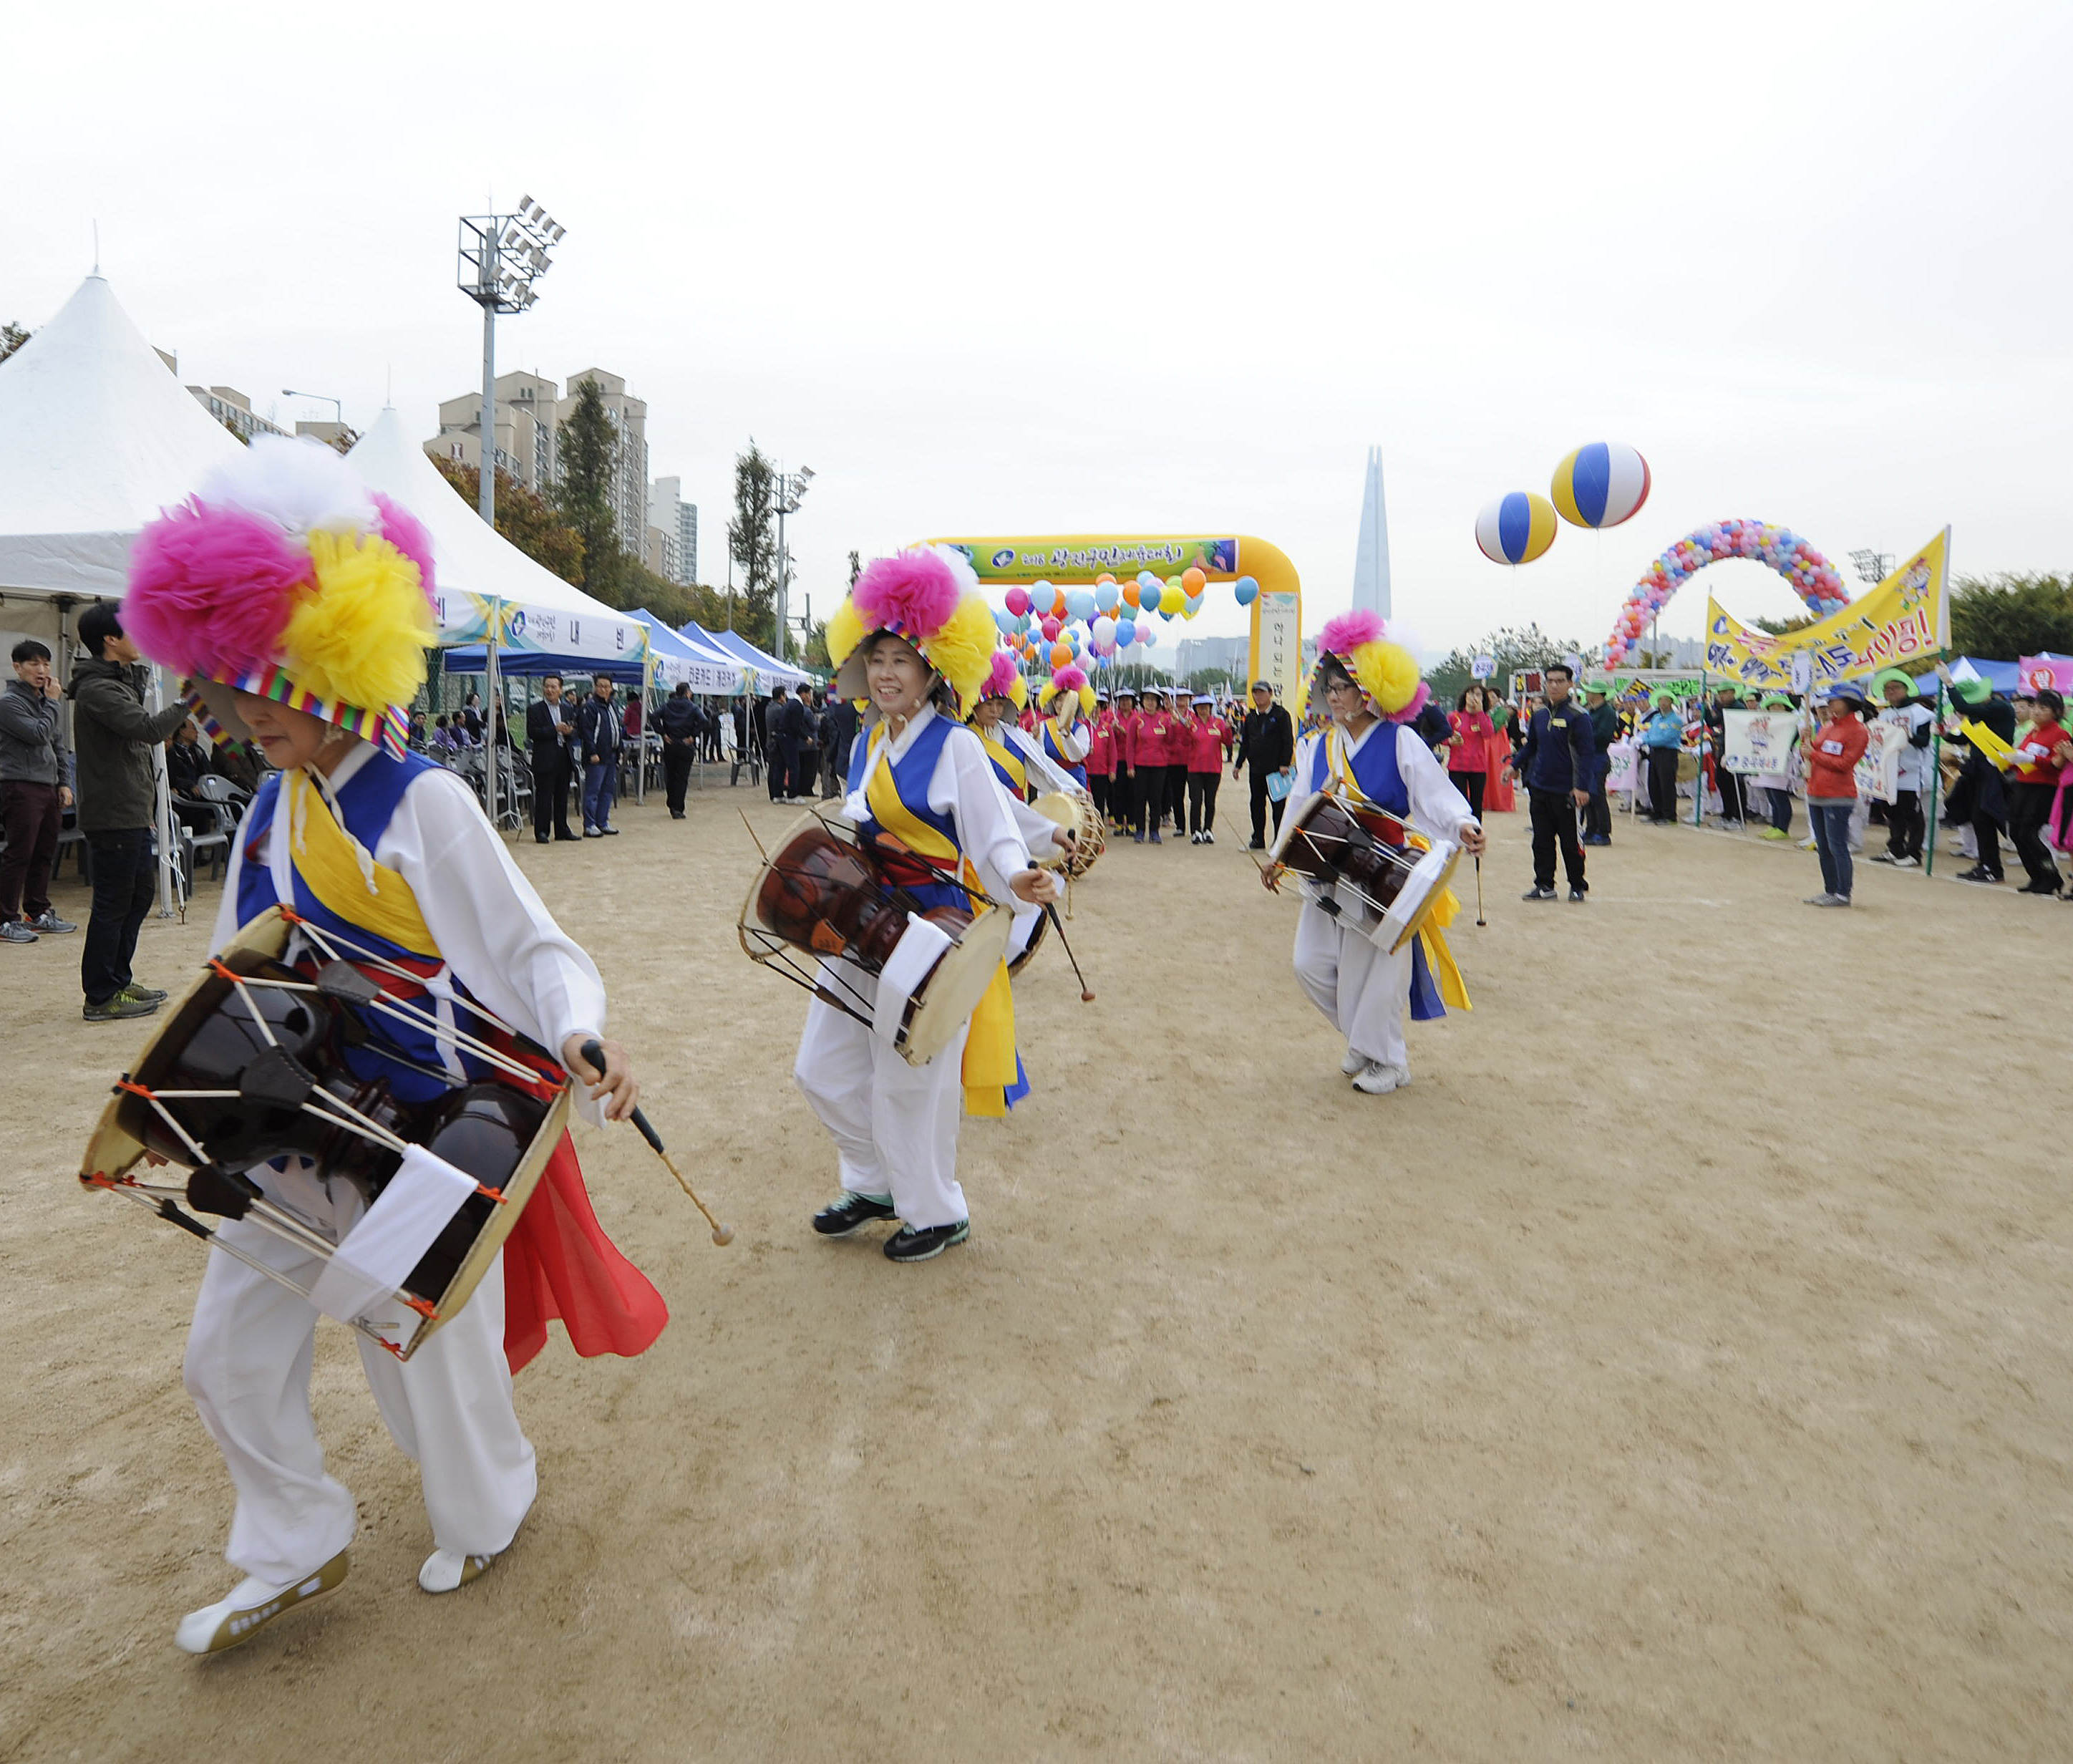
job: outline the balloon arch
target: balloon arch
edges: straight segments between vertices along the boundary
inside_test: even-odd
[[[1625,601],[1606,643],[1605,661],[1608,667],[1627,664],[1649,624],[1690,577],[1713,563],[1739,557],[1763,563],[1784,578],[1816,617],[1826,617],[1848,604],[1840,572],[1809,542],[1783,526],[1732,518],[1697,529],[1663,552],[1646,571]]]

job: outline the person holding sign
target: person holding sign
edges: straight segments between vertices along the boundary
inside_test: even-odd
[[[1857,799],[1854,770],[1869,745],[1869,735],[1861,719],[1867,707],[1858,687],[1846,681],[1831,688],[1826,703],[1827,721],[1816,731],[1810,745],[1807,799],[1823,874],[1824,892],[1806,898],[1806,904],[1826,908],[1848,908],[1851,904],[1854,872],[1848,845],[1849,822]]]
[[[1874,855],[1870,861],[1907,868],[1919,867],[1927,831],[1923,805],[1927,794],[1935,715],[1915,697],[1913,681],[1901,670],[1890,668],[1879,674],[1876,683],[1887,707],[1879,713],[1879,720],[1900,728],[1904,741],[1898,755],[1894,801],[1888,812],[1889,838],[1887,852]]]

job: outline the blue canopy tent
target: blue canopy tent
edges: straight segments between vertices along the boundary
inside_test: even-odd
[[[1954,657],[1949,666],[1956,679],[1984,679],[1996,693],[2012,694],[2019,685],[2018,663],[1970,657]],[[1926,695],[1935,694],[1938,686],[1937,676],[1933,673],[1918,677],[1915,682],[1918,691]]]
[[[680,629],[683,635],[697,643],[733,656],[754,670],[754,690],[767,690],[772,684],[781,683],[789,687],[814,683],[814,676],[793,666],[780,662],[732,631],[708,632],[694,621]]]
[[[646,627],[657,679],[672,686],[682,682],[697,694],[734,695],[747,690],[742,666],[723,651],[708,651],[689,641],[644,608],[631,616]]]

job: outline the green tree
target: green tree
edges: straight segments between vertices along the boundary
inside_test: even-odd
[[[2000,660],[2013,660],[2024,654],[2073,653],[2073,578],[2061,575],[2005,573],[1989,579],[1959,578],[1949,600],[1951,645],[1954,653]]]
[[[863,567],[859,552],[853,549],[847,553],[848,569],[848,582],[852,591],[862,571]]]
[[[11,322],[0,323],[0,361],[4,361],[29,340],[31,332]]]
[[[775,596],[778,562],[775,530],[775,472],[752,438],[749,450],[736,457],[735,475],[735,512],[727,530],[731,558],[744,575],[735,624],[748,640],[774,653]]]
[[[1473,662],[1477,655],[1494,656],[1497,666],[1490,683],[1499,692],[1507,691],[1510,676],[1514,670],[1540,669],[1581,651],[1574,641],[1557,639],[1542,631],[1535,622],[1524,628],[1505,627],[1489,633],[1472,646],[1455,649],[1441,662],[1426,670],[1425,677],[1434,698],[1449,707],[1473,678]]]
[[[580,536],[544,499],[500,469],[496,475],[495,530],[525,554],[563,579],[575,583],[583,581],[583,543]],[[479,505],[479,470],[475,467],[447,459],[434,458],[434,464],[472,510]]]
[[[575,409],[556,438],[560,472],[554,496],[554,512],[579,536],[582,544],[580,585],[599,597],[610,600],[604,590],[620,573],[623,558],[611,498],[620,455],[618,434],[596,382],[586,380],[577,385]]]

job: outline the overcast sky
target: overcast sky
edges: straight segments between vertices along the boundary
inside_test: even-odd
[[[336,394],[363,428],[393,399],[418,433],[435,433],[437,402],[480,383],[479,311],[453,287],[455,216],[530,192],[569,229],[535,312],[501,325],[501,367],[620,372],[649,402],[653,472],[678,475],[702,513],[701,575],[720,582],[732,457],[749,437],[818,477],[791,534],[816,614],[833,604],[850,547],[869,555],[923,534],[1164,530],[1271,538],[1303,574],[1309,629],[1349,598],[1366,447],[1385,448],[1396,612],[1428,653],[1525,619],[1593,644],[1648,558],[1696,524],[1736,515],[1788,523],[1842,565],[1855,547],[1905,551],[1949,521],[1960,571],[2068,567],[2073,175],[2065,119],[2073,9],[2059,0],[1600,5],[832,5],[286,7],[200,3],[182,7],[74,4],[11,18],[0,68],[0,318],[41,324],[100,256],[117,296],[190,381],[235,385],[284,422],[328,410],[278,397],[287,385]],[[1639,517],[1602,537],[1565,528],[1546,559],[1513,573],[1481,559],[1471,530],[1479,506],[1508,489],[1539,490],[1568,447],[1596,438],[1630,442],[1651,460],[1655,489]],[[1745,616],[1796,604],[1759,565],[1708,571]],[[1193,631],[1242,629],[1226,587]],[[1664,628],[1696,634],[1704,597],[1695,584]]]

